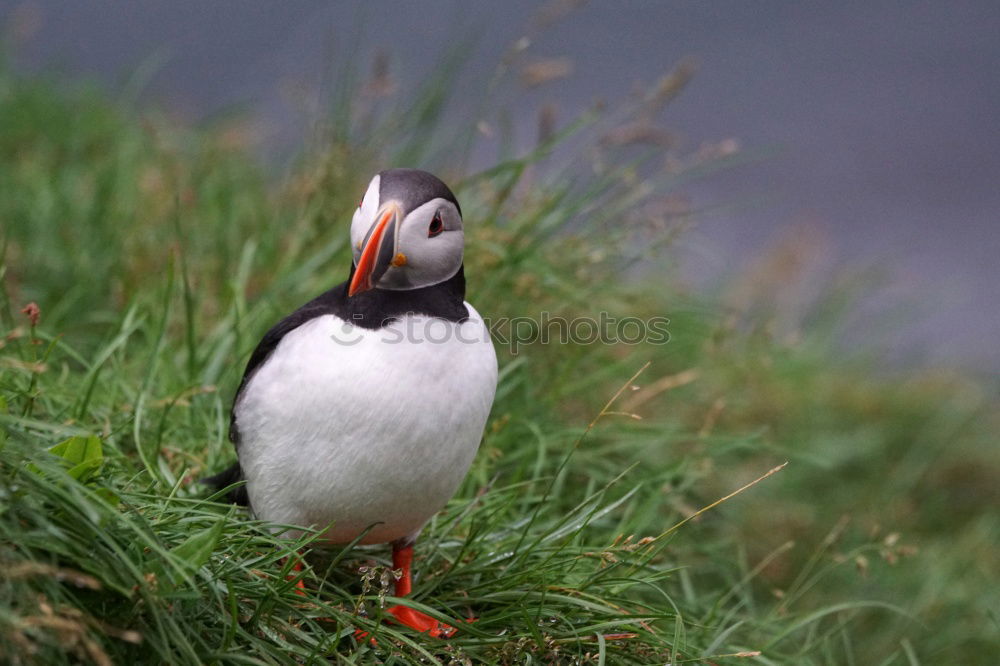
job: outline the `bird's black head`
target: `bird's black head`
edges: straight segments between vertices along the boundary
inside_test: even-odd
[[[349,296],[374,288],[389,290],[411,290],[444,282],[454,276],[462,266],[464,243],[463,223],[459,204],[451,190],[437,177],[427,172],[413,169],[392,169],[381,172],[373,178],[353,217],[351,231],[355,270],[349,286]]]

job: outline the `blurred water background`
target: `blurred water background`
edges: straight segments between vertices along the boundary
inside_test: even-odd
[[[393,80],[405,85],[428,75],[450,49],[468,47],[469,57],[453,91],[460,102],[466,82],[475,95],[514,43],[527,36],[533,58],[554,76],[537,89],[522,76],[519,89],[497,91],[510,105],[516,140],[526,149],[536,140],[539,114],[546,108],[560,125],[601,100],[610,105],[684,61],[697,73],[659,119],[689,151],[705,145],[736,147],[754,160],[687,186],[690,207],[705,212],[683,242],[684,275],[698,288],[710,289],[754,265],[769,248],[786,247],[808,265],[792,279],[819,286],[837,266],[876,267],[887,281],[854,319],[851,344],[864,343],[869,333],[866,312],[876,317],[889,304],[904,304],[910,314],[889,336],[892,363],[952,363],[993,376],[1000,367],[1000,230],[1000,133],[996,128],[1000,101],[1000,4],[986,0],[944,3],[839,2],[707,3],[647,2],[538,3],[531,0],[331,3],[302,0],[197,3],[157,0],[121,3],[104,0],[79,3],[0,1],[0,19],[15,67],[24,72],[56,71],[71,78],[93,78],[124,94],[137,89],[141,102],[191,122],[211,122],[220,116],[245,115],[259,153],[279,170],[301,147],[339,69],[353,61],[366,71],[383,56]],[[477,158],[484,164],[495,157],[486,141]]]

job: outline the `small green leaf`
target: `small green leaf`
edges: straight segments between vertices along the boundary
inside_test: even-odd
[[[86,482],[100,469],[104,461],[103,452],[100,439],[96,436],[92,435],[87,437],[81,436],[73,436],[50,448],[50,452],[63,459],[69,466],[67,473],[73,478],[81,482]]]
[[[213,526],[195,534],[190,537],[171,551],[171,554],[181,561],[190,572],[195,571],[206,563],[214,550],[221,536],[225,523],[225,519],[220,519]]]
[[[102,457],[102,449],[100,440],[97,436],[91,435],[86,437],[82,436],[73,436],[55,445],[49,449],[50,452],[73,463],[85,462],[84,461]]]

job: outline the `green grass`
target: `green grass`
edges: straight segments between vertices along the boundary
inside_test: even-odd
[[[0,211],[3,287],[0,308],[0,658],[6,663],[431,663],[667,663],[857,664],[992,663],[1000,648],[997,564],[1000,560],[1000,462],[995,387],[944,371],[876,372],[877,347],[848,354],[836,342],[850,324],[850,303],[871,284],[845,278],[788,330],[786,314],[770,305],[799,276],[780,268],[737,277],[741,307],[723,307],[724,298],[688,293],[670,268],[674,239],[690,219],[656,216],[661,197],[741,158],[681,156],[664,169],[662,149],[600,141],[608,128],[634,121],[673,91],[580,119],[569,133],[521,158],[503,149],[495,167],[475,174],[465,169],[476,128],[445,133],[447,66],[437,81],[396,99],[351,94],[365,83],[344,73],[329,119],[286,173],[272,174],[254,157],[238,120],[198,129],[177,126],[94,88],[0,71]],[[386,548],[333,548],[283,541],[235,508],[213,501],[196,481],[234,457],[226,436],[229,404],[247,355],[271,322],[346,276],[348,217],[372,172],[403,164],[430,168],[456,186],[467,219],[469,300],[493,318],[536,314],[670,316],[671,341],[665,345],[526,345],[515,355],[499,348],[502,381],[480,453],[458,495],[427,528],[417,550],[416,605],[449,618],[479,617],[450,642],[433,640],[378,622],[390,586]],[[285,555],[309,547],[305,597],[296,595]],[[708,511],[693,515],[787,460],[789,466]],[[31,301],[42,308],[37,328],[19,310]],[[378,646],[353,640],[356,627],[373,632]]]

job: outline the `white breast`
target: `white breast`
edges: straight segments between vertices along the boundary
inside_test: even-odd
[[[413,535],[445,504],[465,476],[477,450],[494,397],[497,375],[496,357],[486,327],[477,312],[466,303],[471,318],[460,324],[422,316],[404,316],[385,328],[373,331],[352,326],[332,315],[319,316],[287,334],[248,383],[234,411],[241,438],[239,456],[253,510],[259,518],[280,523],[331,528],[324,536],[335,543],[349,542],[373,524],[363,543],[379,543]]]

